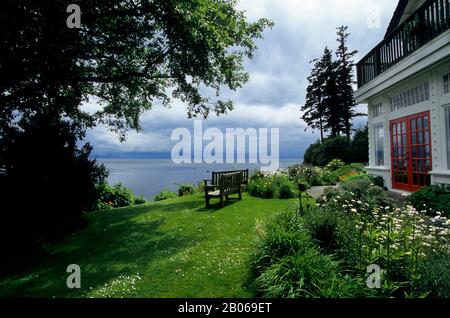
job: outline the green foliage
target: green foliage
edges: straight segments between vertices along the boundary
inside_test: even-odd
[[[318,142],[310,146],[306,151],[304,156],[305,158],[305,164],[311,164],[317,166],[325,166],[333,160],[338,159],[345,162],[349,162],[350,156],[350,143],[347,138],[338,136],[340,137],[330,138],[325,139],[323,143]]]
[[[422,189],[417,192],[411,194],[407,201],[417,209],[421,211],[427,211],[427,213],[434,216],[438,211],[450,217],[450,185],[432,185]]]
[[[386,187],[385,186],[384,178],[380,176],[371,176],[371,177],[373,184],[382,188]]]
[[[346,165],[340,168],[333,172],[333,178],[334,178],[339,181],[340,181],[341,178],[347,176],[354,175],[358,174],[362,172],[364,167],[363,165],[355,164],[349,164],[351,165]]]
[[[166,189],[164,189],[154,197],[154,201],[162,201],[174,198],[178,196],[178,194],[174,192],[172,192]]]
[[[325,167],[326,169],[331,171],[335,171],[345,166],[345,162],[340,159],[332,159]]]
[[[368,135],[365,129],[356,133],[352,140],[341,136],[326,138],[323,143],[317,142],[309,146],[305,152],[304,157],[304,163],[316,166],[325,166],[335,160],[339,160],[346,163],[355,162],[360,163],[364,163],[368,162],[368,143]],[[339,169],[339,165],[333,168]]]
[[[317,167],[313,167],[302,165],[295,165],[288,168],[288,171],[290,178],[298,183],[302,183],[308,186],[318,186],[335,184],[336,180],[330,170]]]
[[[349,35],[347,26],[342,26],[338,28],[338,36],[337,40],[339,45],[336,51],[337,61],[334,60],[332,52],[326,47],[321,59],[315,59],[310,63],[314,63],[311,74],[308,78],[309,83],[306,92],[306,100],[301,109],[303,113],[302,119],[313,129],[320,130],[321,138],[321,142],[325,132],[329,132],[332,137],[340,136],[343,133],[349,140],[350,138],[353,118],[359,115],[355,111],[355,104],[353,88],[353,71],[354,65],[353,58],[357,51],[351,51],[346,47]],[[307,161],[304,163],[319,165],[315,163]]]
[[[0,95],[8,94],[2,105],[2,119],[16,118],[13,113],[27,114],[51,109],[77,122],[91,126],[98,122],[107,124],[118,130],[139,128],[139,116],[152,106],[151,101],[157,99],[167,106],[172,97],[181,99],[186,103],[189,116],[207,116],[211,112],[222,114],[234,108],[230,100],[218,100],[202,94],[201,87],[206,86],[216,90],[218,97],[223,86],[235,91],[248,81],[248,75],[244,70],[245,58],[252,58],[256,48],[255,39],[262,38],[264,30],[274,24],[266,19],[248,22],[243,11],[236,9],[236,1],[192,0],[150,1],[131,2],[118,0],[113,4],[98,0],[81,0],[76,3],[82,8],[82,32],[76,32],[65,25],[67,2],[61,0],[36,2],[31,0],[24,0],[19,3],[13,2],[3,8],[0,14],[2,74],[4,79],[0,85]],[[81,102],[89,95],[98,97],[105,104],[101,111],[92,115],[80,109]]]
[[[135,197],[131,189],[129,189],[122,185],[121,183],[111,186],[105,183],[100,188],[100,195],[95,209],[98,210],[113,208],[124,207],[142,204],[147,203],[143,197]]]
[[[313,239],[319,246],[327,252],[332,252],[336,249],[337,245],[337,234],[338,218],[338,214],[332,209],[321,207],[322,208],[317,207],[308,209],[304,215],[304,222],[306,227],[310,232]]]
[[[369,146],[368,125],[364,129],[358,130],[355,134],[351,143],[351,149],[350,162],[366,163],[370,162],[369,161]]]
[[[318,248],[312,241],[309,233],[304,226],[301,218],[294,212],[287,212],[280,215],[273,221],[265,226],[264,230],[260,231],[260,240],[255,254],[251,260],[251,271],[250,286],[259,297],[272,298],[288,298],[341,297],[356,297],[362,295],[361,288],[362,282],[340,273],[339,264],[329,256],[321,254]]]
[[[420,277],[419,285],[419,289],[425,292],[429,292],[431,297],[446,299],[450,298],[450,255],[448,254],[430,253],[420,264],[418,268],[418,273]]]
[[[442,267],[447,265],[450,234],[448,228],[437,225],[447,223],[445,217],[430,224],[429,219],[418,212],[412,207],[398,208],[386,198],[381,188],[375,186],[371,186],[368,180],[361,179],[343,184],[341,189],[335,189],[327,191],[325,200],[320,201],[320,207],[306,213],[305,219],[314,236],[318,237],[326,252],[337,256],[354,275],[360,275],[369,264],[378,264],[383,270],[383,288],[377,292],[380,297],[421,297],[429,294],[433,296],[439,295],[438,285],[448,291],[447,284],[435,278],[442,273]],[[435,257],[440,260],[430,274],[424,274],[425,269],[429,264],[430,260]]]
[[[83,227],[86,223],[82,214],[94,207],[99,195],[98,185],[103,183],[108,176],[105,167],[90,157],[92,147],[88,144],[79,146],[80,142],[76,136],[78,129],[76,124],[48,116],[37,116],[30,120],[20,129],[15,126],[9,127],[6,133],[0,126],[0,197],[2,216],[0,224],[0,247],[6,260],[10,254],[14,258],[23,252],[27,258],[31,249],[38,247],[39,242],[57,239],[74,232]]]
[[[289,178],[287,174],[282,172],[277,172],[275,173],[266,175],[262,173],[258,173],[252,176],[247,189],[250,195],[253,196],[268,199],[275,198],[284,199],[288,199],[292,198],[296,196],[296,186],[293,181]]]
[[[278,197],[281,199],[288,199],[293,198],[297,195],[296,194],[294,190],[293,185],[291,182],[287,181],[283,181],[282,183],[278,184]]]
[[[319,139],[318,141],[313,144],[310,145],[306,150],[304,154],[304,164],[309,165],[313,165],[319,162],[319,158],[322,146],[322,145]]]
[[[195,193],[195,187],[194,185],[186,184],[182,184],[181,186],[180,184],[177,192],[179,197],[191,195]]]
[[[387,196],[385,191],[381,188],[372,184],[371,180],[367,179],[358,179],[344,183],[338,188],[330,188],[325,190],[323,199],[319,200],[320,203],[327,203],[327,205],[335,207],[337,209],[341,210],[343,206],[347,206],[347,201],[355,201],[357,204],[366,206],[367,205],[373,208],[388,206],[394,206],[394,201]]]

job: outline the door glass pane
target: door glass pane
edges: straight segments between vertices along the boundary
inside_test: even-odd
[[[423,134],[422,132],[418,132],[418,144],[423,144]]]
[[[431,148],[429,145],[425,147],[425,154],[426,158],[430,158],[431,156]]]
[[[424,123],[424,130],[428,130],[429,128],[429,117],[427,116],[425,116],[423,120],[424,121],[423,125]]]
[[[412,131],[416,131],[416,120],[414,119],[412,120],[411,121],[411,129]]]
[[[419,130],[419,131],[423,129],[422,122],[422,118],[418,118],[417,121],[417,130]]]
[[[427,131],[425,133],[424,131],[424,136],[425,138],[424,143],[426,144],[430,144],[430,133],[431,132]]]

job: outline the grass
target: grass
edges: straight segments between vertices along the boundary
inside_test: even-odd
[[[67,238],[60,243],[46,246],[44,252],[15,273],[0,276],[0,297],[148,297],[152,298],[167,297],[250,297],[254,296],[242,286],[249,275],[249,257],[254,248],[256,220],[267,220],[293,206],[297,200],[267,200],[251,197],[245,194],[241,202],[229,202],[224,209],[205,209],[203,196],[198,195],[147,204],[142,206],[95,212],[89,215],[89,224],[86,229]],[[69,264],[78,264],[81,268],[81,289],[70,290],[66,286],[67,273],[66,269]]]

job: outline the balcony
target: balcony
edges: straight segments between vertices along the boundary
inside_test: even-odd
[[[384,72],[446,31],[450,29],[450,0],[428,0],[407,19],[392,32],[357,64],[357,73],[358,87],[360,88],[371,81]]]

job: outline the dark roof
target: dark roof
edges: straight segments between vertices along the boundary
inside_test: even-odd
[[[389,24],[387,31],[385,35],[385,38],[391,33],[395,30],[399,23],[408,4],[409,0],[399,0],[399,2],[392,18]]]

